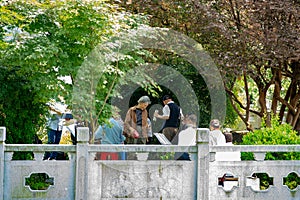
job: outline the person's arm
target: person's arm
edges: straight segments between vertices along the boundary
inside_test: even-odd
[[[113,125],[113,127],[112,127],[116,140],[116,144],[124,144],[124,142],[126,138],[123,134],[123,126],[121,126],[119,122],[116,120],[114,119],[110,121]]]
[[[54,112],[58,114],[58,115],[62,115],[63,113],[57,109],[53,108],[55,107],[49,106],[49,109]]]
[[[118,138],[117,136],[118,140],[118,144],[124,144],[124,142],[126,138],[123,134],[123,129],[122,126],[120,130],[118,130]]]
[[[103,139],[103,130],[102,126],[99,126],[97,130],[96,130],[94,134],[95,140],[95,144],[100,144],[101,142],[102,137]]]
[[[184,117],[181,107],[180,109],[180,119],[183,120],[184,118]]]
[[[124,130],[123,134],[127,137],[127,136],[132,137],[135,130],[131,125],[132,115],[131,117],[131,112],[129,109],[128,111],[125,118],[124,123]]]
[[[163,115],[159,115],[158,113],[154,113],[154,115],[155,117],[160,119],[167,120],[169,119],[170,111],[170,109],[168,105],[165,105],[163,109]]]
[[[169,119],[169,116],[165,116],[157,114],[156,118],[167,120]]]

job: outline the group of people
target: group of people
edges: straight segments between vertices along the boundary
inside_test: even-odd
[[[129,108],[123,121],[117,111],[114,110],[108,124],[103,124],[98,127],[94,134],[94,138],[95,144],[147,144],[152,134],[151,121],[148,114],[147,108],[151,103],[149,96],[143,96],[138,99],[137,105]],[[164,136],[173,144],[184,146],[195,145],[196,143],[197,117],[195,114],[191,114],[183,115],[182,110],[172,99],[170,95],[166,95],[161,99],[164,105],[161,114],[157,111],[154,112],[154,118],[164,120],[161,131]],[[72,117],[72,115],[67,115],[55,110],[50,119],[48,125],[48,144],[59,144],[62,132],[63,123],[62,125],[60,120],[64,117],[65,125],[70,131],[73,144],[76,144],[76,128],[71,126],[75,123],[68,123]],[[220,124],[219,120],[215,119],[210,122],[210,130],[209,145],[226,145],[225,135],[220,130]],[[44,159],[56,159],[57,152],[49,152]],[[176,158],[180,160],[188,160],[188,153],[182,153]],[[118,155],[117,157],[124,159],[124,155]],[[228,142],[233,142],[231,136],[231,141],[229,141],[230,137],[228,135]],[[179,126],[182,122],[181,130],[179,132]]]
[[[126,114],[124,122],[120,121],[120,116],[118,116],[119,122],[117,123],[115,122],[116,116],[111,118],[110,121],[111,122],[110,126],[106,125],[102,125],[96,130],[95,134],[95,139],[96,143],[107,144],[148,144],[150,139],[152,136],[151,120],[150,120],[147,108],[151,103],[149,96],[143,96],[138,99],[137,105],[129,108]],[[180,121],[183,117],[182,112],[180,108],[172,99],[169,95],[165,95],[162,99],[164,106],[162,115],[158,114],[158,112],[155,112],[153,117],[164,120],[164,123],[162,127],[162,132],[169,141],[175,141],[176,135],[177,137]],[[129,153],[128,156],[133,157]]]
[[[72,144],[76,144],[76,123],[73,119],[73,115],[69,112],[67,111],[66,113],[66,109],[63,105],[59,106],[56,106],[52,104],[49,104],[50,113],[48,118],[47,121],[47,126],[48,144],[59,144],[61,140],[63,128],[64,126],[71,134],[71,136]],[[46,152],[43,159],[46,160],[56,160],[58,157],[58,152],[54,151],[52,152]]]
[[[151,104],[150,98],[147,96],[143,96],[138,99],[137,104],[129,109],[126,114],[124,122],[120,121],[120,116],[110,118],[111,126],[104,125],[99,127],[95,134],[95,142],[103,144],[147,144],[151,130],[151,121],[148,115],[147,107]],[[153,118],[164,120],[161,131],[164,136],[173,144],[184,146],[194,145],[196,144],[197,116],[194,114],[188,114],[184,116],[181,109],[172,99],[170,95],[165,95],[162,99],[164,106],[161,114],[155,110]],[[220,124],[219,120],[215,119],[210,122],[210,145],[222,145],[226,143],[225,136],[220,130]],[[175,155],[175,159],[184,160],[189,160],[189,154],[182,152]],[[181,122],[182,124],[181,130],[178,129]],[[130,159],[135,155],[130,155]],[[118,117],[118,123],[115,121]]]
[[[138,100],[138,104],[130,108],[127,113],[124,122],[124,128],[123,133],[126,138],[126,144],[147,144],[148,140],[151,130],[151,121],[148,115],[147,107],[151,104],[150,98],[147,96],[143,96]],[[162,132],[170,142],[173,140],[178,132],[180,121],[183,117],[182,112],[179,106],[173,101],[169,95],[165,95],[162,99],[164,105],[163,109],[163,113],[161,116],[157,111],[154,113],[154,117],[160,119],[164,120],[162,128]]]

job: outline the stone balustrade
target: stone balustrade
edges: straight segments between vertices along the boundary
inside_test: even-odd
[[[284,184],[284,178],[293,173],[299,176],[300,172],[300,161],[264,161],[265,152],[299,152],[300,145],[252,146],[208,146],[208,129],[199,129],[197,136],[197,146],[157,145],[94,145],[88,144],[88,129],[83,127],[78,128],[78,145],[61,145],[5,144],[5,128],[0,126],[0,200],[17,199],[73,199],[79,200],[118,199],[166,199],[205,200],[226,199],[230,200],[257,199],[300,199],[299,187],[291,190]],[[214,159],[219,152],[254,152],[257,156],[257,160],[249,161],[221,161]],[[141,160],[95,160],[96,152],[116,152],[139,153]],[[169,154],[173,152],[190,152],[191,161],[162,160],[150,160],[141,153],[155,154],[159,152]],[[37,190],[31,188],[26,181],[34,174],[46,174],[51,183],[49,187]],[[65,152],[68,156],[68,160],[43,161],[43,154],[47,151],[56,151]],[[272,180],[272,184],[265,190],[260,190],[259,179],[253,175],[265,172]],[[13,152],[33,152],[34,160],[12,160]]]

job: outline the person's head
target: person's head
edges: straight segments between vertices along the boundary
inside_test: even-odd
[[[197,116],[194,114],[188,114],[190,115],[186,115],[185,120],[186,124],[191,124],[196,126],[197,124]]]
[[[66,119],[64,120],[68,121],[70,120],[73,119],[73,115],[69,112],[65,113],[64,113],[62,117],[62,119]]]
[[[224,135],[225,135],[226,143],[231,142],[233,141],[233,137],[231,132],[225,132]]]
[[[162,99],[165,106],[168,102],[172,101],[172,100],[171,96],[167,95],[164,95]]]
[[[183,124],[187,124],[188,122],[188,118],[189,114],[185,114],[187,115],[184,115],[184,117],[182,121]]]
[[[138,103],[138,108],[140,108],[142,110],[146,109],[149,104],[151,104],[150,98],[147,96],[143,96],[139,98]]]
[[[120,118],[120,114],[119,113],[120,109],[118,107],[114,106],[112,106],[111,109],[112,117],[115,119],[119,119]]]
[[[220,129],[220,123],[218,119],[213,119],[212,121],[211,119],[210,126],[211,131],[212,130],[216,130]]]

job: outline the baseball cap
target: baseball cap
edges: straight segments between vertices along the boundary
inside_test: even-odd
[[[70,113],[64,113],[62,117],[62,119],[73,119],[73,115]]]
[[[151,104],[150,98],[147,96],[143,96],[139,98],[138,103],[147,103]]]

